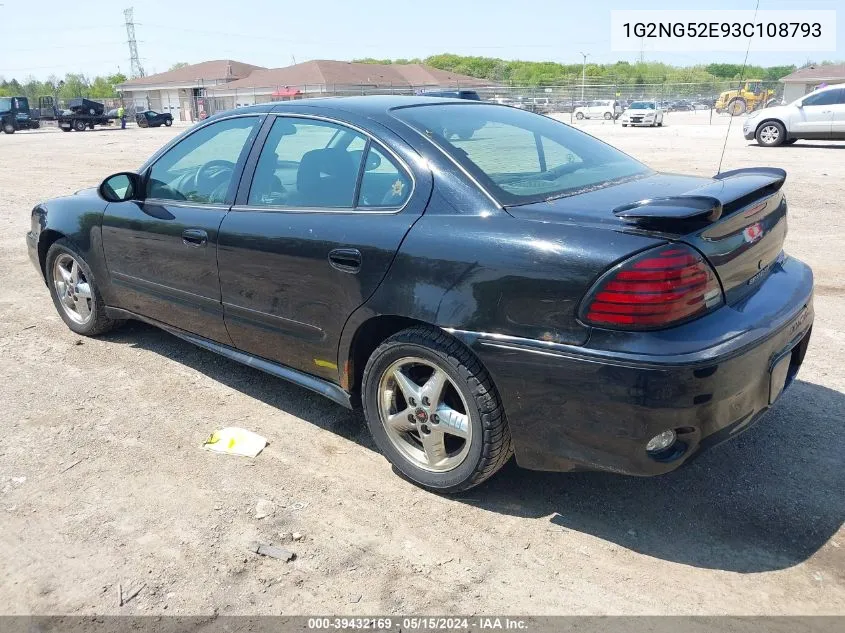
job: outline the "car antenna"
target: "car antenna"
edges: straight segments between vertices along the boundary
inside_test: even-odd
[[[721,168],[724,157],[734,115],[731,114],[720,157],[717,169],[717,175],[721,174]],[[740,74],[740,88],[744,79],[744,75],[747,62],[753,37],[749,37],[749,39],[745,57]],[[756,21],[757,12],[759,8],[760,0],[757,0],[754,12],[754,16],[752,22]]]

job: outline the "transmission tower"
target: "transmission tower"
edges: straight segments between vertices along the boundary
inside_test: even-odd
[[[131,78],[145,77],[144,69],[141,65],[137,45],[135,33],[134,13],[134,9],[131,7],[124,10],[125,21],[130,55],[130,68]]]

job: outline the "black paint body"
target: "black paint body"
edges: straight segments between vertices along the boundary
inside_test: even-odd
[[[230,357],[293,380],[347,405],[355,400],[364,364],[359,351],[406,325],[419,321],[447,330],[473,350],[492,374],[507,414],[520,466],[559,470],[583,468],[647,475],[673,470],[703,447],[746,428],[770,405],[770,371],[782,354],[790,355],[789,381],[800,367],[812,324],[812,273],[806,265],[781,253],[786,227],[786,201],[768,176],[752,173],[722,180],[652,173],[626,183],[563,199],[504,209],[435,145],[392,115],[393,107],[435,101],[427,98],[369,97],[268,104],[227,113],[261,117],[252,145],[237,167],[241,175],[226,204],[197,206],[138,201],[108,204],[92,189],[36,206],[28,239],[31,257],[42,273],[47,247],[60,236],[71,240],[87,261],[113,314],[141,318]],[[270,125],[278,114],[323,117],[366,133],[393,153],[413,175],[414,189],[409,202],[397,213],[259,209],[246,206],[251,176]],[[725,305],[692,322],[658,331],[628,332],[590,327],[579,318],[580,304],[598,278],[634,253],[675,241],[684,241],[706,256],[717,272],[725,293]],[[726,219],[689,230],[643,228],[614,217],[612,209],[648,197],[677,195],[700,189],[725,204]],[[687,449],[673,461],[659,462],[645,455],[645,442],[667,428],[677,429]],[[355,271],[333,266],[329,254],[338,249],[360,253]],[[750,204],[763,233],[752,245],[741,242]],[[185,230],[199,230],[207,236],[202,246],[183,241]],[[192,128],[157,153],[138,171],[143,175],[163,152],[192,132]]]

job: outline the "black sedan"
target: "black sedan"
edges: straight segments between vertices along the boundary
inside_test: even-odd
[[[163,125],[168,127],[172,125],[173,121],[173,116],[169,113],[159,113],[154,111],[136,112],[136,122],[139,127],[159,127]]]
[[[425,97],[352,97],[256,106],[214,116],[187,131],[153,155],[137,172],[112,174],[99,187],[37,205],[33,211],[28,251],[68,328],[81,335],[100,335],[127,319],[141,319],[209,350],[309,388],[347,407],[361,406],[376,443],[397,469],[422,486],[439,491],[462,491],[487,479],[514,455],[519,466],[547,470],[589,469],[650,476],[674,470],[704,448],[749,428],[793,380],[805,356],[813,320],[813,276],[806,264],[783,253],[787,210],[781,169],[754,168],[721,173],[712,178],[658,173],[579,130],[541,115],[493,104]],[[466,140],[448,131],[474,130]]]

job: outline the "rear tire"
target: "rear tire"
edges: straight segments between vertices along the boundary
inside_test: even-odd
[[[164,122],[165,126],[169,127],[171,126],[173,122],[172,119],[166,119]]]
[[[503,405],[490,375],[480,362],[462,343],[440,330],[419,325],[402,331],[384,341],[369,358],[362,380],[362,398],[365,416],[372,435],[383,455],[408,479],[427,489],[444,493],[460,492],[480,484],[499,470],[512,455],[511,437]]]
[[[610,112],[605,112],[603,116],[604,119],[606,120],[610,120],[614,117],[613,116]]]
[[[92,272],[82,256],[70,242],[63,238],[50,245],[45,262],[45,274],[49,290],[55,306],[59,314],[68,327],[75,333],[86,336],[96,336],[114,328],[123,322],[109,319],[106,313],[105,306]]]
[[[575,114],[575,118],[578,120],[583,120],[585,117],[583,113],[579,112]]]
[[[15,132],[15,126],[10,123],[4,123],[3,128],[4,133],[7,134],[14,134]]]
[[[80,119],[81,120],[74,120],[73,124],[73,128],[77,131],[80,132],[84,132],[86,129],[87,125],[85,121]]]
[[[758,144],[765,147],[775,147],[783,144],[786,139],[786,132],[783,124],[777,121],[767,121],[760,125],[755,134]]]

